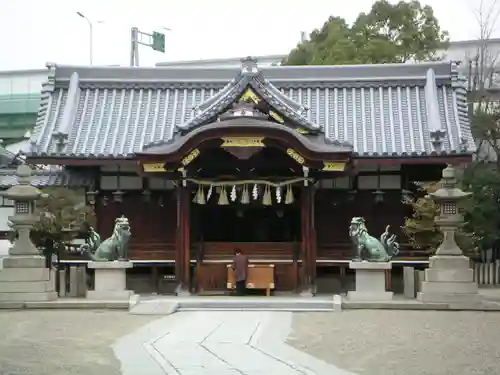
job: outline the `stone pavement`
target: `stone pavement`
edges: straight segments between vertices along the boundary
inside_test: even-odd
[[[284,344],[291,328],[292,313],[287,312],[237,311],[206,311],[204,312],[182,312],[159,319],[118,340],[114,346],[115,354],[121,362],[122,375],[161,375],[165,374],[188,375],[253,375],[262,374],[285,375],[348,375],[351,374]]]

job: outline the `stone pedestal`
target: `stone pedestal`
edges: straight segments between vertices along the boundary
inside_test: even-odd
[[[45,257],[34,255],[30,255],[18,256],[10,255],[7,257],[3,258],[3,269],[0,269],[0,302],[26,302],[49,301],[57,299],[57,293],[55,289],[55,275],[51,269],[45,267]]]
[[[424,302],[463,303],[476,303],[481,301],[481,297],[479,293],[477,284],[474,280],[473,269],[470,268],[470,261],[466,256],[460,255],[437,255],[430,258],[429,268],[425,270],[425,280],[421,285],[421,290],[417,295],[417,300]]]
[[[392,269],[392,263],[388,262],[369,262],[365,261],[361,262],[353,262],[355,261],[349,263],[349,268],[355,270],[355,291],[349,291],[347,295],[348,299],[354,301],[385,301],[392,300],[393,296],[393,292],[386,292],[386,270]]]
[[[126,289],[126,269],[133,267],[133,263],[128,261],[103,261],[101,262],[89,262],[88,267],[95,270],[95,275],[94,290],[87,291],[87,298],[98,300],[128,300],[133,293],[133,292]]]

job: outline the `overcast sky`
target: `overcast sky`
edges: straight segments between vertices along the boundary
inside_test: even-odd
[[[89,25],[85,20],[76,15],[77,10],[83,13],[93,22],[94,48],[94,64],[129,64],[130,27],[137,26],[147,33],[165,27],[173,30],[166,33],[166,54],[161,54],[144,47],[140,49],[140,65],[152,65],[161,61],[200,59],[287,53],[298,42],[301,30],[308,31],[320,27],[330,15],[341,16],[352,22],[361,11],[369,11],[373,0],[209,0],[40,0],[0,0],[2,4],[0,15],[0,69],[43,68],[47,61],[63,64],[89,64]],[[472,13],[482,0],[427,0],[421,2],[432,5],[443,28],[449,31],[453,41],[478,38],[479,29]],[[494,36],[500,36],[498,29]],[[483,0],[487,3],[494,0]]]

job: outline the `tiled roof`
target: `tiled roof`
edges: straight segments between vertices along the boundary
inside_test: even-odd
[[[324,132],[326,138],[352,144],[356,154],[366,156],[472,152],[474,148],[467,112],[465,80],[458,76],[455,64],[447,62],[433,62],[422,64],[388,64],[382,65],[274,67],[263,68],[259,73],[268,87],[275,89],[273,95]],[[230,68],[171,68],[83,67],[50,65],[49,81],[43,86],[41,107],[32,140],[32,153],[39,155],[56,155],[82,157],[124,157],[143,150],[146,144],[170,140],[176,130],[195,120],[197,116],[220,100],[222,90],[229,92],[232,86],[239,84],[242,71]]]
[[[36,187],[41,188],[49,186],[56,186],[76,188],[85,187],[90,187],[93,185],[93,181],[91,177],[85,174],[66,170],[33,170],[31,184]],[[6,188],[19,184],[15,174],[17,170],[8,168],[10,169],[0,169],[0,188]]]

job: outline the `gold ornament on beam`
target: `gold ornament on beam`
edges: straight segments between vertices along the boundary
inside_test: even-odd
[[[285,197],[285,204],[292,204],[294,201],[293,191],[292,190],[291,185],[288,185]]]
[[[268,206],[272,205],[272,200],[270,188],[269,186],[266,186],[264,190],[264,192],[262,204],[266,206]]]
[[[161,163],[147,163],[143,164],[143,171],[149,173],[167,172],[167,171],[164,166],[165,166],[165,163],[163,162],[159,162]]]
[[[250,202],[250,198],[249,194],[248,185],[244,185],[241,198],[241,204],[249,204]]]
[[[324,161],[323,162],[324,168],[323,166],[322,171],[331,171],[340,172],[345,170],[346,163],[344,162]]]
[[[229,205],[229,203],[225,186],[222,186],[220,192],[219,196],[218,205]]]

